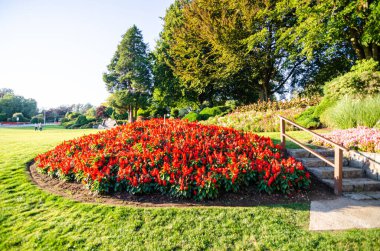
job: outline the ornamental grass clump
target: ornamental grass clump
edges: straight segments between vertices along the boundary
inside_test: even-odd
[[[345,130],[336,130],[328,134],[324,135],[327,138],[337,143],[342,145],[347,148],[360,151],[367,152],[371,152],[380,153],[380,129],[371,128],[363,127],[354,128]],[[330,147],[330,145],[324,143],[316,138],[313,141],[314,144]]]
[[[175,197],[195,198],[199,200],[216,198],[221,191],[238,191],[242,186],[255,185],[261,191],[269,193],[282,193],[289,194],[308,187],[310,183],[309,173],[305,171],[304,166],[293,158],[284,158],[280,146],[275,144],[268,138],[227,128],[216,126],[209,126],[178,120],[166,120],[155,119],[128,124],[105,131],[64,142],[53,149],[35,158],[37,170],[62,179],[80,181],[93,191],[99,193],[111,193],[121,191],[126,191],[133,194],[143,194],[155,192],[163,193]]]

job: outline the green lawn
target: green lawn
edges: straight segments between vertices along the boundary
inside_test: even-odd
[[[0,250],[69,250],[74,249],[99,250],[171,250],[175,249],[198,250],[208,249],[217,250],[241,250],[245,249],[272,250],[284,249],[293,250],[305,249],[336,250],[380,250],[380,230],[360,230],[325,232],[311,232],[307,230],[309,218],[309,204],[297,204],[243,208],[145,208],[99,205],[79,203],[44,192],[30,182],[26,172],[25,164],[37,154],[46,151],[62,141],[96,131],[94,130],[68,130],[57,128],[48,128],[40,133],[30,129],[0,129]],[[267,134],[278,138],[277,134]]]
[[[307,142],[313,139],[313,137],[310,133],[302,131],[292,131],[288,132],[288,131],[285,133],[303,143],[307,144]],[[256,133],[256,134],[264,136],[269,137],[273,140],[274,143],[279,144],[281,143],[280,137],[280,133],[278,132],[267,132],[263,133]],[[301,148],[296,144],[287,139],[286,140],[286,147],[290,149],[294,149]],[[330,132],[330,130],[326,129],[317,129],[319,130],[314,130],[315,133],[322,134]]]

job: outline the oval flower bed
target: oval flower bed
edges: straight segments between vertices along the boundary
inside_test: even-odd
[[[163,120],[154,119],[134,123],[64,142],[48,152],[38,155],[35,160],[39,171],[61,179],[81,181],[92,191],[102,193],[110,193],[120,191],[127,191],[132,194],[158,192],[165,193],[175,197],[192,197],[198,200],[217,197],[220,191],[238,191],[242,186],[257,185],[259,190],[269,193],[279,192],[288,194],[309,187],[310,183],[309,175],[300,162],[296,162],[294,158],[283,158],[280,145],[274,145],[270,139],[249,133],[245,133],[229,128],[214,126],[209,126],[177,120],[167,120],[165,125]]]

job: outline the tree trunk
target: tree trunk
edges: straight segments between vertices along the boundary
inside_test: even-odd
[[[373,58],[375,61],[379,61],[380,59],[379,50],[379,46],[377,44],[373,44],[372,46],[372,50]]]
[[[373,58],[371,44],[367,46],[363,46],[364,53],[365,55],[365,59],[369,59]]]
[[[128,111],[128,117],[129,123],[133,123],[134,122],[133,115],[133,108],[130,104]]]
[[[135,109],[134,113],[135,112],[134,116],[137,120],[137,116],[138,108],[136,105]]]
[[[359,60],[364,59],[365,59],[365,55],[366,56],[363,48],[360,44],[358,40],[358,36],[354,30],[352,29],[350,29],[351,41],[351,43],[357,56]]]
[[[266,83],[263,83],[262,87],[262,91],[261,95],[262,97],[260,98],[264,101],[268,101],[268,89]]]

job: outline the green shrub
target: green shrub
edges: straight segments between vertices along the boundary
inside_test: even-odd
[[[76,127],[80,127],[88,123],[89,122],[86,117],[87,116],[81,115],[80,116],[79,115],[75,121],[75,125]]]
[[[112,119],[117,120],[127,120],[128,118],[128,114],[127,112],[125,113],[120,114],[118,113],[114,110],[111,116]]]
[[[43,118],[36,116],[34,116],[30,121],[30,123],[34,124],[39,123],[43,123],[44,122]]]
[[[67,129],[72,128],[72,127],[75,123],[75,121],[68,121],[60,124],[65,127]]]
[[[199,117],[197,113],[192,111],[193,112],[188,113],[187,115],[183,117],[183,119],[188,120],[190,122],[198,121],[199,119]]]
[[[181,108],[183,109],[179,109],[179,113],[178,117],[181,118],[185,117],[189,112],[189,109],[185,108]]]
[[[0,113],[0,122],[7,121],[7,115],[4,113]]]
[[[76,112],[68,112],[70,113],[66,113],[65,118],[66,118],[71,121],[72,120],[73,120],[79,117],[81,114]]]
[[[217,115],[221,115],[222,113],[228,109],[228,107],[220,106],[216,106],[218,107],[207,107],[200,111],[199,115],[203,115],[204,117],[204,118],[208,119],[209,117],[213,117]]]
[[[324,91],[325,97],[331,100],[338,100],[347,95],[362,98],[368,95],[374,95],[380,92],[380,73],[378,67],[379,67],[378,63],[372,59],[366,60],[357,61],[356,65],[353,66],[349,72],[330,81],[326,83],[324,87]]]
[[[295,122],[306,128],[311,129],[315,129],[321,127],[322,123],[321,124],[320,118],[321,114],[327,110],[329,108],[335,105],[337,101],[330,100],[332,99],[323,98],[321,102],[316,106],[310,107],[303,112],[297,116],[295,118]]]
[[[14,113],[11,119],[12,122],[26,122],[30,121],[28,119],[24,117],[22,113]],[[18,117],[18,121],[17,119]]]
[[[61,119],[61,124],[63,125],[65,123],[71,121],[67,118],[65,117]]]
[[[354,97],[347,96],[342,99],[334,106],[326,110],[321,116],[321,121],[327,125],[334,128],[345,129],[361,126],[373,127],[377,124],[380,119],[380,95],[373,97],[367,97],[363,99],[359,99]]]
[[[137,116],[141,116],[145,118],[149,117],[150,116],[150,112],[152,112],[148,109],[145,110],[141,108],[139,108],[137,112]]]
[[[176,118],[180,117],[179,116],[179,109],[177,108],[172,108],[170,113],[171,117]]]
[[[306,128],[312,129],[320,127],[321,123],[320,124],[319,118],[314,115],[316,109],[315,105],[314,107],[310,107],[307,109],[302,113],[295,118],[295,122],[302,126]]]

